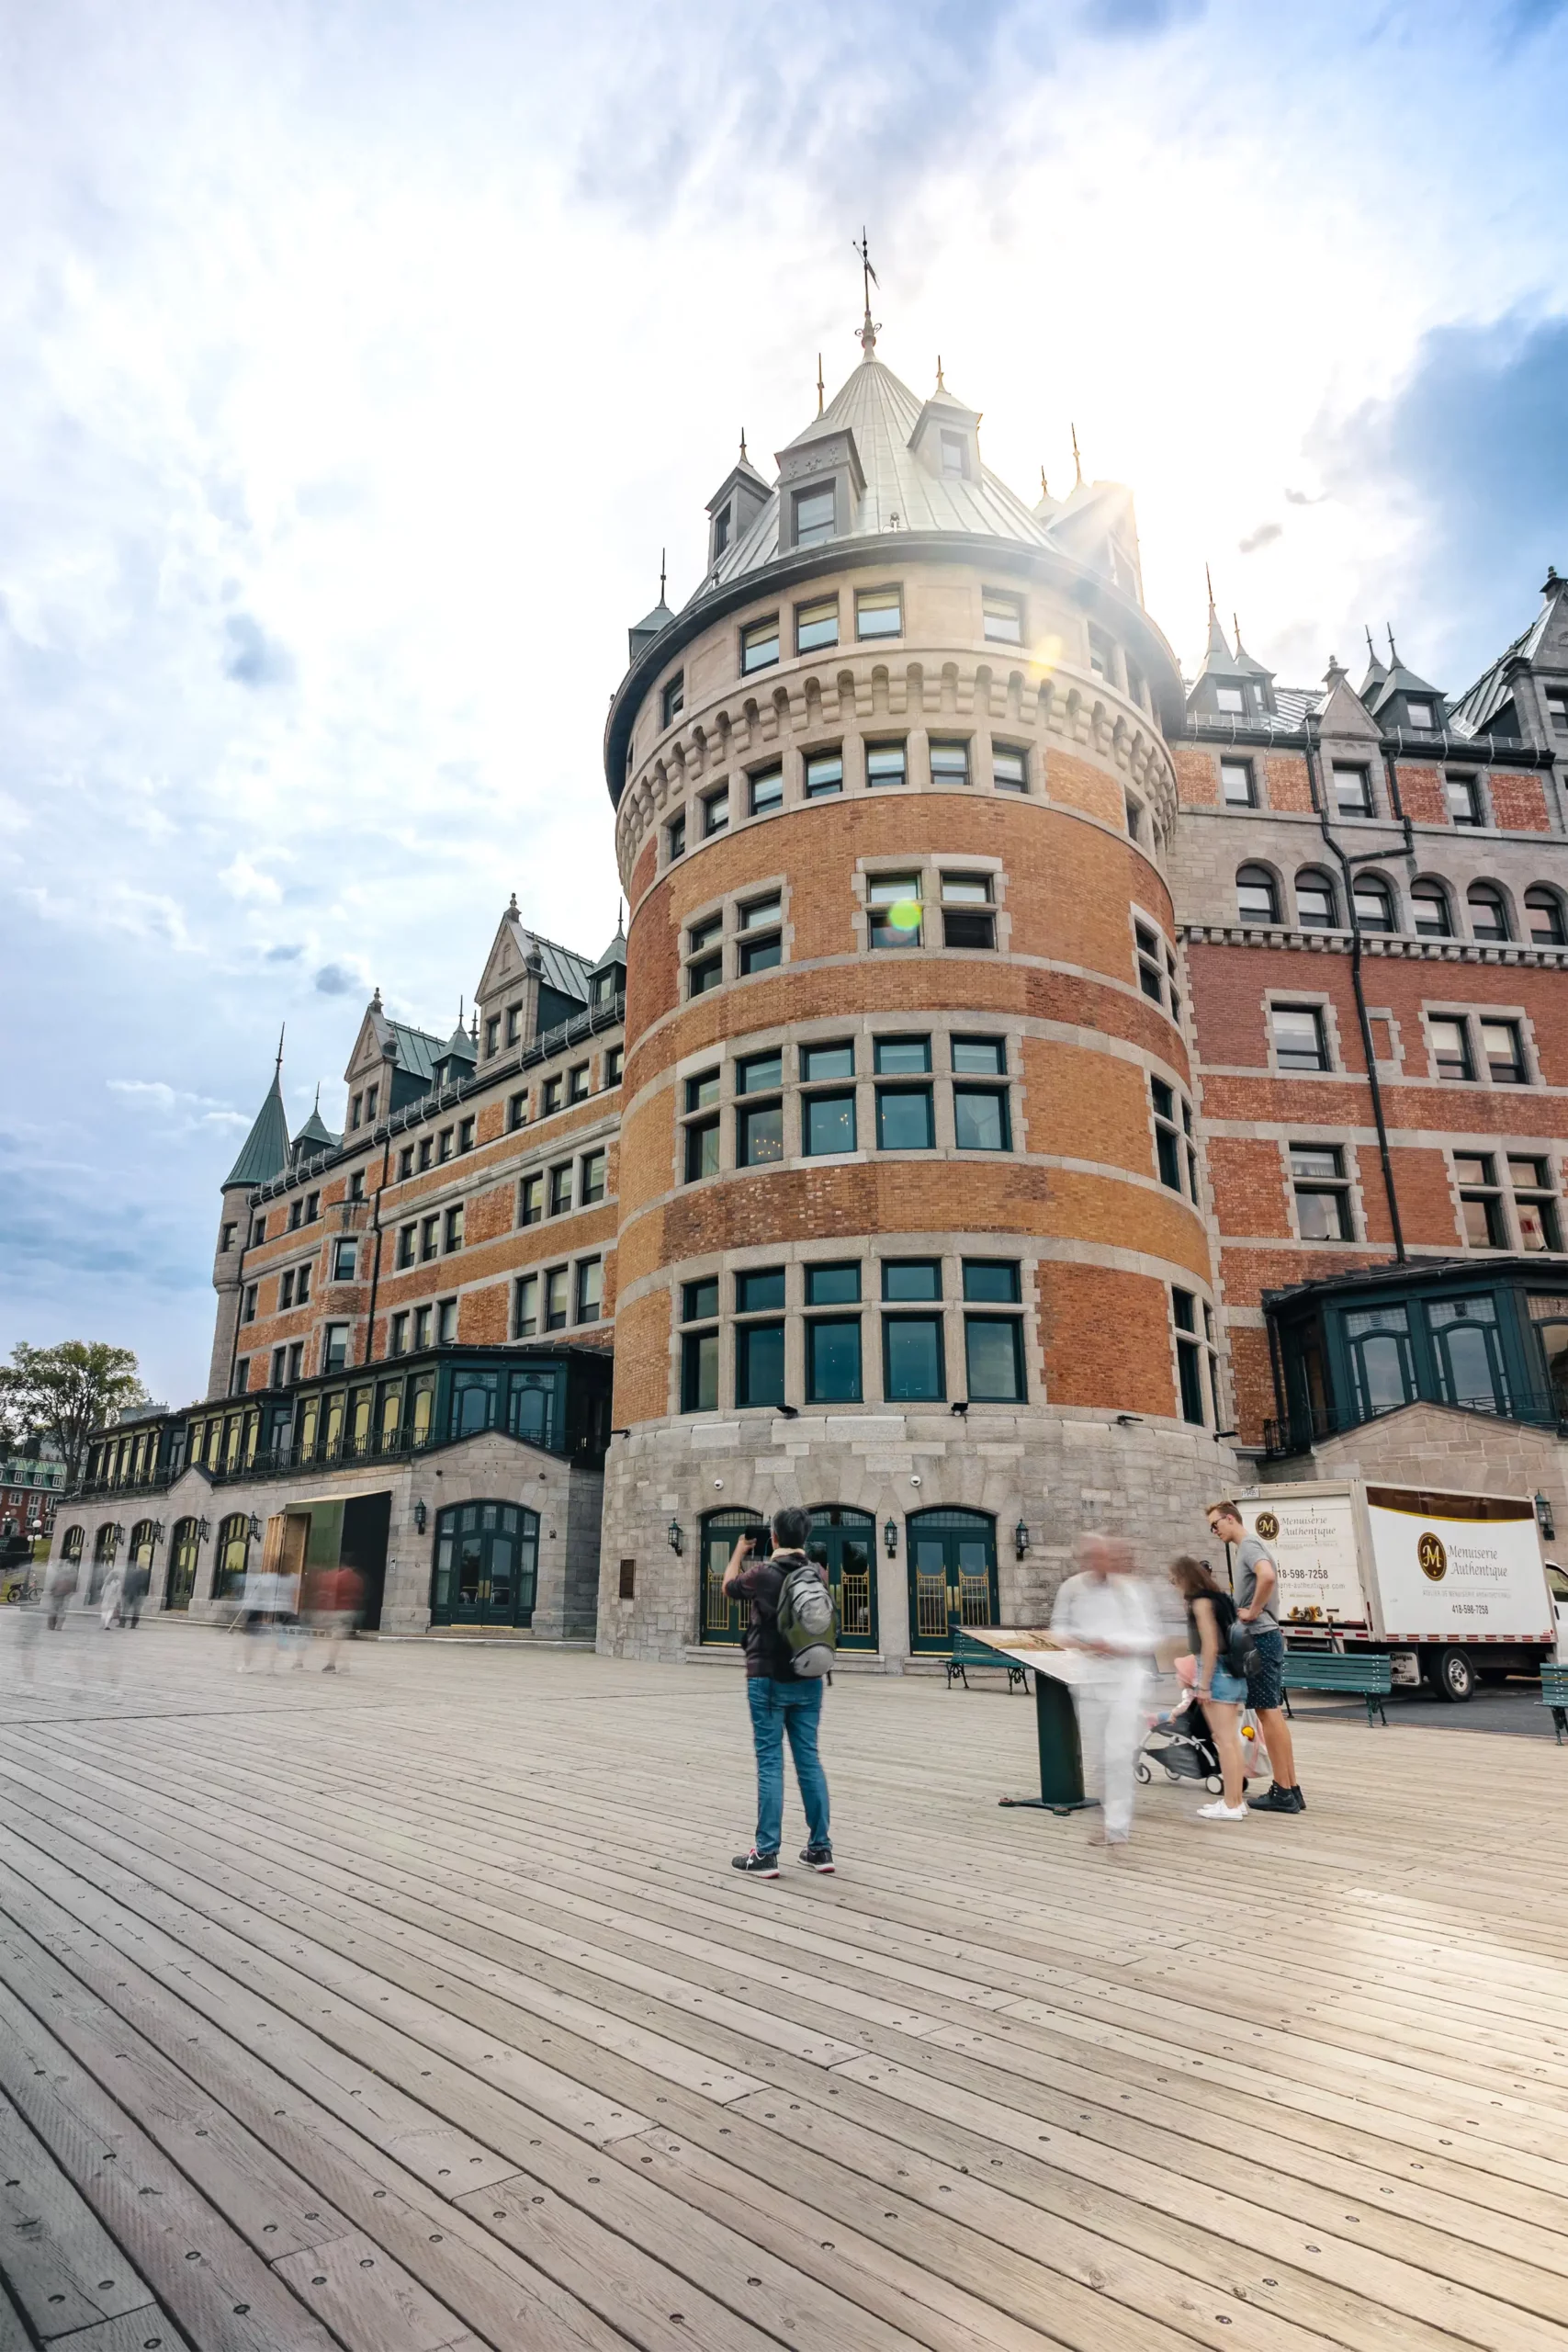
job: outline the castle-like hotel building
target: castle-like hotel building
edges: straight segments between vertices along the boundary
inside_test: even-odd
[[[1550,576],[1538,619],[1456,702],[1391,658],[1307,693],[1284,688],[1217,625],[1191,685],[1145,607],[1131,494],[1098,481],[1030,507],[984,467],[978,415],[939,385],[922,404],[877,357],[868,317],[863,364],[763,478],[743,453],[710,503],[707,571],[687,605],[637,624],[604,746],[628,921],[595,963],[502,918],[467,1025],[443,1040],[367,1008],[348,1064],[345,1132],[312,1118],[291,1138],[276,1079],[223,1191],[208,1398],[105,1430],[55,1528],[89,1596],[113,1557],[144,1558],[164,1608],[226,1616],[248,1566],[358,1563],[384,1631],[495,1630],[652,1656],[732,1652],[738,1629],[716,1582],[734,1535],[785,1500],[807,1503],[842,1602],[846,1653],[891,1667],[949,1647],[952,1625],[1036,1619],[1085,1525],[1115,1524],[1161,1555],[1193,1538],[1205,1500],[1239,1479],[1445,1454],[1567,1502],[1556,1427],[1568,1393],[1568,1274],[1560,1193],[1568,1125],[1568,584]]]

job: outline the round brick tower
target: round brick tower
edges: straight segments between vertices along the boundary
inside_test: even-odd
[[[1182,689],[1173,656],[1143,609],[1131,496],[1100,482],[1030,509],[981,465],[978,415],[939,386],[924,405],[878,360],[868,318],[863,365],[778,461],[772,489],[744,456],[711,502],[708,571],[678,616],[660,605],[637,628],[607,726],[606,763],[629,913],[613,1442],[606,1473],[600,1646],[663,1657],[737,1636],[716,1577],[738,1528],[789,1500],[810,1506],[843,1607],[845,1653],[893,1664],[948,1646],[950,1623],[1037,1623],[1085,1525],[1121,1527],[1161,1556],[1195,1539],[1202,1505],[1232,1473],[1213,1335],[1212,1258],[1195,1148],[1179,957],[1163,863],[1177,797],[1163,727],[1179,725]]]

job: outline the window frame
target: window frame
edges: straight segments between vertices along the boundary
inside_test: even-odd
[[[1026,609],[1023,596],[1013,591],[983,587],[981,591],[982,613],[982,642],[1022,648],[1026,641]],[[991,628],[992,618],[1013,623],[1011,628]]]
[[[837,648],[840,641],[840,612],[839,593],[835,592],[830,597],[809,599],[794,606],[795,649],[796,657]],[[831,616],[831,635],[814,639],[809,645],[803,639],[803,628],[813,626],[826,626],[823,617],[829,613]],[[815,625],[807,617],[814,613],[820,617]]]
[[[782,655],[782,635],[779,612],[759,616],[740,626],[739,640],[739,675],[744,678],[757,674],[767,668],[778,665]],[[772,651],[765,650],[771,641]]]
[[[1352,762],[1330,762],[1330,790],[1334,804],[1334,815],[1338,818],[1371,819],[1376,816],[1376,800],[1371,764]],[[1341,778],[1355,780],[1357,805],[1349,806],[1341,788]]]
[[[1221,757],[1219,761],[1220,805],[1229,808],[1256,808],[1258,805],[1257,794],[1256,765],[1252,758]],[[1240,775],[1242,786],[1239,794],[1232,793],[1227,787],[1227,771]]]
[[[1291,1076],[1328,1073],[1336,1069],[1332,1038],[1325,1003],[1287,1000],[1280,1001],[1270,998],[1266,1001],[1266,1022],[1270,1069],[1279,1074]],[[1302,1059],[1284,1059],[1276,1023],[1278,1014],[1310,1015],[1318,1058],[1310,1063]]]
[[[1297,1141],[1287,1141],[1284,1148],[1291,1186],[1297,1238],[1310,1246],[1352,1241],[1356,1238],[1351,1197],[1351,1178],[1347,1171],[1345,1148],[1337,1142]],[[1303,1199],[1332,1199],[1335,1203],[1338,1232],[1319,1234],[1308,1233],[1302,1213]],[[1333,1163],[1331,1170],[1314,1170],[1297,1165],[1297,1157],[1314,1153],[1326,1156]]]
[[[855,643],[875,642],[903,637],[903,583],[887,583],[874,587],[860,588],[855,591]],[[894,627],[864,626],[867,616],[889,611],[894,615]]]

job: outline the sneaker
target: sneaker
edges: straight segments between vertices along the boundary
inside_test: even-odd
[[[1247,1817],[1248,1808],[1244,1803],[1233,1808],[1227,1805],[1222,1797],[1204,1806],[1197,1809],[1197,1817],[1213,1820],[1241,1821]]]
[[[1277,1784],[1272,1784],[1265,1792],[1247,1801],[1249,1809],[1271,1813],[1291,1814],[1304,1810],[1304,1800],[1299,1800],[1299,1792],[1282,1789]]]
[[[777,1851],[762,1855],[753,1849],[748,1852],[732,1858],[732,1867],[746,1874],[773,1879],[779,1877]]]
[[[801,1850],[799,1857],[800,1861],[821,1874],[832,1874],[836,1870],[830,1843],[810,1844]]]

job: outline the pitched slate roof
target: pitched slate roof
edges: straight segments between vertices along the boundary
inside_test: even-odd
[[[1499,707],[1510,698],[1515,665],[1529,664],[1539,658],[1547,627],[1568,587],[1552,567],[1542,588],[1542,605],[1534,618],[1451,707],[1456,731],[1483,733]]]
[[[269,1182],[286,1169],[289,1158],[290,1141],[281,1089],[281,1055],[272,1083],[231,1170],[224,1182],[223,1190],[235,1186],[252,1187]]]

